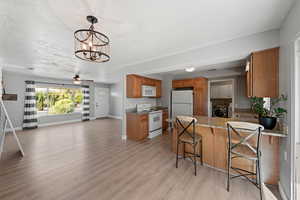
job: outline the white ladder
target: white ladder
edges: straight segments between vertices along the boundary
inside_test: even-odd
[[[22,156],[24,156],[25,155],[23,149],[17,136],[15,130],[9,117],[6,109],[2,99],[0,99],[0,121],[1,125],[0,130],[0,158],[1,160],[1,155],[3,151],[5,138],[7,125],[7,122],[10,127],[14,137],[16,141]]]

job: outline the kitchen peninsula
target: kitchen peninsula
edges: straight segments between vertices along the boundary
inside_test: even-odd
[[[202,135],[203,145],[203,161],[205,165],[221,170],[225,171],[227,168],[227,128],[226,121],[239,121],[238,119],[228,118],[214,118],[203,116],[193,116],[197,119],[196,128],[196,134]],[[279,162],[280,138],[287,136],[283,131],[275,130],[263,130],[261,140],[262,162],[262,178],[263,182],[270,184],[277,184],[279,180]],[[255,170],[255,162],[244,159],[237,159],[233,162],[233,166],[239,167],[247,170],[251,171]],[[174,127],[172,137],[172,151],[176,153],[177,135],[177,130],[175,125]],[[182,154],[182,145],[179,148],[179,153]],[[186,151],[191,151],[190,147],[186,146]]]

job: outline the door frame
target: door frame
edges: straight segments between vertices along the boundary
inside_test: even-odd
[[[97,118],[108,117],[109,115],[109,111],[110,101],[109,103],[110,90],[109,88],[101,87],[95,87],[94,92],[95,97],[94,100],[95,98],[94,105],[94,109],[95,113],[94,113],[96,120]],[[108,110],[107,115],[104,115],[98,116],[96,110],[97,112],[97,105],[96,98],[97,100],[96,95],[96,90],[98,89],[107,89],[108,93],[108,98],[107,96],[108,100],[108,104],[107,107],[108,105]]]
[[[300,94],[298,90],[297,92],[297,88],[299,90],[297,86],[300,82],[300,68],[299,70],[300,64],[300,36],[299,34],[297,38],[294,42],[294,49],[293,47],[294,53],[294,59],[291,61],[292,67],[290,74],[291,76],[291,89],[290,87],[291,93],[291,134],[291,168],[291,176],[292,180],[291,187],[292,199],[297,199],[297,193],[299,193],[296,181],[297,181],[297,177],[296,168],[297,170],[296,161],[296,153],[297,147],[296,142],[297,144],[296,138],[297,130],[299,130],[300,126],[297,122],[298,121],[299,123],[300,117],[300,112],[296,112],[300,110]]]
[[[208,109],[208,117],[211,117],[212,116],[211,103],[210,98],[211,100],[211,83],[216,82],[231,81],[232,83],[232,115],[234,114],[235,102],[235,79],[233,78],[225,78],[223,79],[209,80],[208,83],[208,105],[207,103]]]

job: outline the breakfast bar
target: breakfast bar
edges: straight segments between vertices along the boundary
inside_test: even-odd
[[[195,133],[202,136],[203,146],[202,148],[203,152],[203,159],[204,165],[223,171],[227,170],[227,150],[228,146],[227,142],[227,121],[242,121],[238,119],[228,118],[215,118],[203,116],[194,116],[197,120],[195,129]],[[280,152],[280,139],[287,136],[284,131],[276,130],[263,130],[261,139],[262,165],[262,182],[269,184],[277,184],[279,180]],[[249,160],[243,159],[236,159],[232,164],[232,165],[251,171],[255,170],[256,167],[255,162]],[[172,151],[175,152],[177,151],[177,129],[174,125],[172,136]],[[182,154],[182,146],[179,146],[179,154]],[[186,146],[186,151],[191,151],[191,147]],[[246,132],[242,134],[247,134]]]

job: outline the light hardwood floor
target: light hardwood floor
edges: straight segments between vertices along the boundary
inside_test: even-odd
[[[240,179],[232,180],[232,188],[230,194],[226,190],[226,176],[222,173],[206,167],[198,166],[198,176],[194,176],[192,162],[180,160],[178,169],[175,168],[175,156],[170,150],[170,138],[168,134],[140,142],[127,141],[121,140],[120,133],[121,124],[119,120],[106,119],[63,125],[52,127],[40,128],[32,131],[18,132],[27,157],[21,158],[15,153],[17,148],[13,138],[9,135],[5,147],[5,151],[0,162],[0,200],[12,199],[21,200],[33,199],[40,200],[48,199],[59,200],[92,200],[96,199],[107,200],[114,199],[127,200],[145,200],[152,199],[177,200],[197,199],[220,200],[248,200],[259,199],[258,191],[252,184]]]

